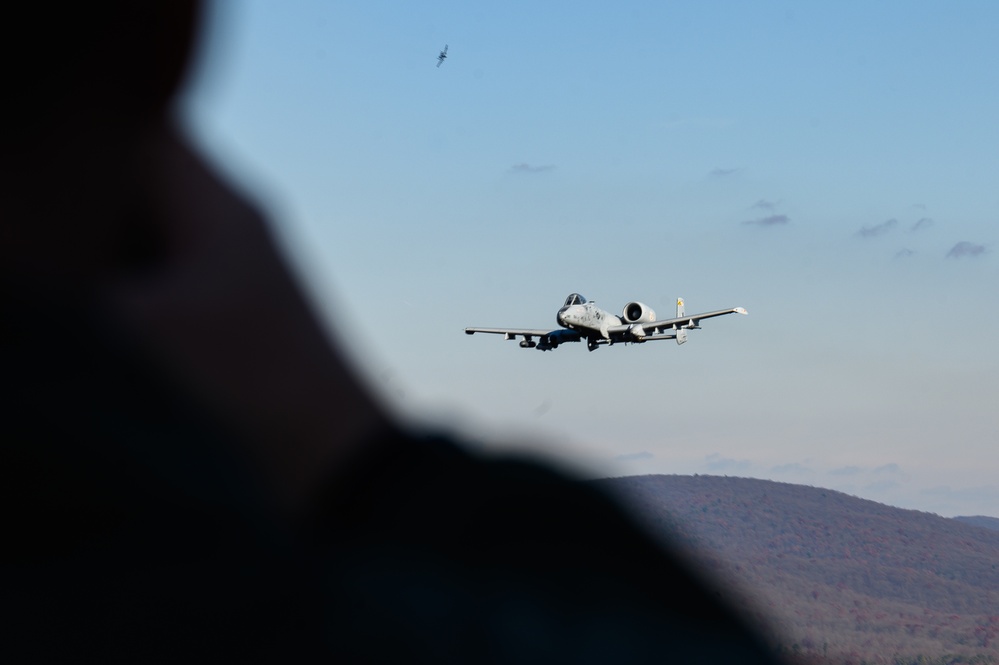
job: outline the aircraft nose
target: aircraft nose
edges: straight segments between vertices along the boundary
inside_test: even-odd
[[[568,307],[562,307],[558,312],[556,318],[557,323],[561,326],[566,327],[565,320],[565,313]]]

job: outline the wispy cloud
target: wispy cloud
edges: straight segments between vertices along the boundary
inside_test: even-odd
[[[916,221],[910,228],[910,232],[916,232],[928,228],[933,225],[933,220],[928,217],[923,217]]]
[[[716,168],[711,171],[709,175],[713,177],[724,177],[732,175],[739,172],[741,170],[737,168]]]
[[[784,474],[793,474],[812,473],[813,470],[799,463],[790,463],[772,467],[771,471],[775,473]]]
[[[550,171],[556,169],[555,165],[533,165],[526,163],[522,163],[511,166],[509,170],[513,173],[530,174],[540,173]]]
[[[859,466],[847,466],[834,469],[828,472],[830,475],[845,476],[851,476],[859,474],[862,470]]]
[[[781,214],[777,215],[773,215],[753,220],[749,220],[742,222],[745,225],[754,225],[763,227],[778,226],[788,224],[790,220],[786,215]]]
[[[624,462],[633,461],[642,461],[654,459],[654,454],[647,451],[641,451],[641,452],[621,454],[614,457],[616,461]]]
[[[896,474],[901,472],[901,468],[898,464],[894,463],[890,463],[877,467],[873,471],[873,473],[878,474]]]
[[[955,244],[945,256],[949,258],[972,258],[977,257],[986,253],[986,246],[966,241],[962,241]]]
[[[552,401],[546,397],[538,406],[533,409],[533,414],[537,417],[543,416],[548,413],[552,406]]]
[[[891,479],[883,479],[876,482],[870,483],[864,486],[863,489],[868,492],[884,492],[900,486],[900,483]]]
[[[864,238],[870,238],[880,236],[886,233],[896,226],[898,222],[894,217],[879,224],[873,225],[865,225],[855,234]]]
[[[771,211],[775,209],[779,202],[767,201],[769,200],[761,199],[753,204],[749,209],[758,209],[767,210]]]
[[[705,458],[707,468],[712,471],[741,470],[747,469],[751,466],[751,462],[746,459],[739,460],[731,458],[726,458],[717,453],[709,455]]]
[[[919,203],[915,203],[914,202],[913,207],[923,210],[926,210],[926,205],[924,204]]]
[[[914,251],[907,248],[901,248],[894,256],[895,259],[902,259],[912,257],[915,253]]]

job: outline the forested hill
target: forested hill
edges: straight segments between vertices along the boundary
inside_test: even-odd
[[[958,516],[952,519],[968,524],[999,531],[999,518],[983,516]]]
[[[746,607],[754,607],[760,615],[776,619],[783,648],[818,662],[917,662],[918,657],[936,659],[948,654],[963,654],[963,659],[938,662],[999,662],[999,532],[928,513],[900,509],[825,489],[760,480],[730,477],[657,475],[596,480],[593,484],[621,498],[657,535],[682,548],[695,563],[722,585],[744,592]]]

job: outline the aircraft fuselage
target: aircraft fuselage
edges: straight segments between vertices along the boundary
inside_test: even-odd
[[[589,337],[599,336],[605,339],[610,339],[608,327],[622,325],[622,319],[598,307],[592,302],[587,302],[583,304],[577,304],[564,306],[557,312],[556,321],[560,326],[578,331]]]

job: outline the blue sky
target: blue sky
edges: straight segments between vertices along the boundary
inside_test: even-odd
[[[999,5],[989,2],[796,3],[672,2],[433,3],[222,0],[214,5],[197,75],[184,100],[184,119],[193,135],[224,171],[271,214],[277,232],[316,304],[371,385],[401,417],[443,424],[489,449],[527,450],[589,476],[649,473],[708,473],[757,477],[832,488],[897,506],[940,513],[999,515],[999,40]],[[690,312],[742,305],[751,315],[710,320],[682,348],[668,342],[587,350],[580,344],[541,354],[495,337],[463,335],[464,326],[553,327],[556,308],[575,290],[614,312],[636,299],[669,316],[679,295]],[[449,58],[439,69],[435,57],[446,42]]]

